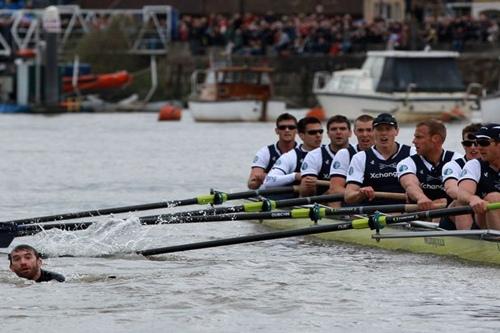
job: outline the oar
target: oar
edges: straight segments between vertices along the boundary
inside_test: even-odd
[[[332,232],[353,229],[360,229],[370,227],[369,217],[348,222],[313,226],[306,228],[245,236],[216,240],[194,243],[177,245],[165,247],[138,251],[135,253],[147,256],[184,251],[247,243],[267,240],[309,235],[327,232]],[[377,216],[373,217],[380,223],[390,224],[402,222],[401,217],[406,221],[414,220],[429,217],[438,217],[450,215],[461,215],[473,212],[472,207],[466,206],[464,207],[458,207],[420,212],[412,214],[407,214],[405,219],[405,215],[395,216]],[[488,204],[487,209],[489,210],[500,209],[500,202]]]
[[[254,190],[232,193],[215,192],[214,194],[202,195],[190,199],[166,201],[160,202],[137,205],[119,207],[85,211],[44,216],[29,218],[7,221],[1,223],[10,223],[19,224],[36,223],[80,218],[122,213],[173,207],[197,204],[218,204],[230,200],[243,199],[252,197],[288,193],[298,190],[293,186],[286,187],[279,187],[262,190]]]
[[[177,219],[186,217],[214,215],[235,213],[244,212],[253,212],[268,211],[281,208],[304,205],[315,203],[323,203],[341,201],[343,200],[343,194],[337,193],[338,194],[322,195],[290,199],[278,200],[267,200],[255,202],[251,202],[236,206],[228,207],[218,207],[200,210],[185,211],[168,214],[154,215],[142,217],[140,218],[141,222],[148,224],[153,221],[162,222],[169,222]],[[375,198],[384,199],[392,199],[396,198],[401,199],[401,194],[404,198],[405,194],[385,192],[375,192]]]
[[[361,214],[370,214],[377,211],[386,213],[397,212],[408,212],[417,210],[417,205],[398,204],[394,205],[365,206],[355,207],[331,208],[320,208],[316,205],[313,209],[303,208],[293,209],[289,211],[279,211],[246,213],[242,213],[184,217],[170,221],[166,224],[213,222],[225,221],[242,220],[282,219],[291,218],[311,218],[317,220],[323,217],[330,216]],[[5,247],[9,246],[13,239],[17,237],[32,235],[44,230],[56,228],[70,231],[86,229],[96,222],[56,223],[32,224],[0,223],[0,247]],[[156,224],[161,223],[156,219],[141,220],[141,224]],[[318,196],[324,199],[328,197],[336,197],[339,195],[332,195],[328,196]],[[300,199],[312,202],[314,197]]]

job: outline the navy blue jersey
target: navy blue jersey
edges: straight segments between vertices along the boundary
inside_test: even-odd
[[[451,151],[444,151],[441,159],[437,166],[431,168],[430,170],[428,169],[420,156],[416,154],[409,157],[414,161],[416,168],[416,175],[420,183],[422,189],[424,193],[429,199],[434,200],[442,198],[447,198],[448,202],[451,202],[451,198],[446,194],[442,180],[442,168],[447,162],[451,161],[455,153]]]
[[[410,155],[410,146],[403,144],[396,154],[385,160],[379,159],[375,154],[372,149],[365,150],[366,160],[364,174],[364,181],[361,187],[371,186],[376,191],[381,191],[395,193],[406,193],[399,182],[396,168],[398,163]],[[374,199],[368,203],[375,205],[378,204],[385,204],[400,203],[400,201],[389,200],[385,199]]]
[[[488,162],[479,160],[481,170],[479,182],[477,184],[476,193],[480,198],[484,198],[488,194],[494,192],[500,192],[500,172],[496,171],[490,167]]]

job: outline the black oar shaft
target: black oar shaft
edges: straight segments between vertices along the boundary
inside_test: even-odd
[[[281,231],[263,234],[245,236],[209,241],[187,244],[177,245],[153,249],[138,251],[135,253],[147,256],[192,250],[239,244],[261,241],[299,236],[335,231],[351,229],[352,225],[351,222],[316,226],[307,228],[285,231]]]
[[[101,216],[103,215],[124,213],[136,211],[150,210],[157,209],[197,204],[205,204],[214,202],[215,195],[202,195],[195,198],[180,200],[175,200],[144,204],[111,208],[100,209],[76,212],[51,215],[30,218],[7,221],[2,223],[26,224],[31,223],[37,223],[89,217]],[[232,200],[253,197],[263,195],[280,194],[293,192],[296,189],[292,186],[285,187],[279,187],[263,190],[255,190],[233,193],[222,193],[219,200]]]
[[[247,204],[229,207],[219,207],[202,210],[187,211],[174,213],[148,216],[140,218],[140,221],[144,224],[153,224],[162,222],[171,223],[204,222],[203,218],[212,215],[232,214],[250,211],[249,210],[249,205],[260,205],[253,208],[253,210],[261,211],[263,202],[256,202]],[[343,200],[343,194],[333,194],[331,195],[321,195],[308,197],[287,199],[274,201],[270,201],[274,208],[281,208],[318,203],[334,202]],[[220,221],[216,218],[213,220],[207,220],[207,222],[212,221]],[[204,216],[197,218],[195,216]],[[232,219],[229,216],[228,219]]]

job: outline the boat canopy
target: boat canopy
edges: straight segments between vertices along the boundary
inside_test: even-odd
[[[372,64],[379,64],[378,69],[372,68],[372,73],[379,71],[380,73],[379,79],[376,85],[376,91],[387,93],[408,91],[412,83],[411,91],[416,92],[461,92],[465,91],[465,86],[461,74],[455,61],[455,57],[414,57],[385,57],[377,60],[384,60],[383,62],[373,60]]]

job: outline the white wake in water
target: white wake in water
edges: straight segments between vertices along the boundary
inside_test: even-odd
[[[151,238],[148,234],[154,226],[149,227],[141,225],[137,217],[129,217],[125,219],[121,219],[114,217],[110,217],[109,219],[96,222],[87,229],[78,231],[68,231],[57,229],[52,229],[41,232],[33,236],[29,237],[18,238],[11,244],[11,248],[20,244],[28,244],[34,247],[41,253],[49,257],[64,256],[89,257],[106,256],[117,254],[133,254],[135,251],[146,248]]]

